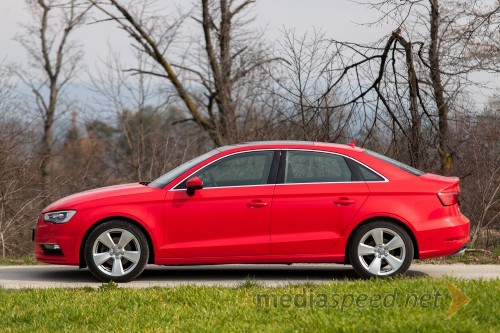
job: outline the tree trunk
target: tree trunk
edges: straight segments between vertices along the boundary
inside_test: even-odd
[[[49,103],[47,108],[44,112],[44,128],[41,145],[40,156],[40,174],[42,186],[42,190],[45,194],[44,204],[48,204],[50,200],[48,194],[48,185],[50,181],[50,159],[52,155],[53,135],[53,130],[54,118],[58,95],[57,79],[51,77]]]
[[[449,131],[448,126],[448,119],[449,107],[444,95],[444,86],[441,79],[440,59],[439,48],[439,27],[440,23],[439,0],[429,0],[431,5],[430,18],[430,32],[431,42],[429,50],[429,54],[430,74],[434,98],[437,106],[439,121],[438,147],[441,161],[441,173],[449,176],[452,164],[452,156],[448,142]]]
[[[418,81],[414,65],[412,43],[399,36],[398,39],[399,43],[403,46],[405,50],[407,71],[408,73],[409,95],[411,121],[410,146],[410,153],[411,163],[414,167],[419,168],[421,163],[421,116],[418,109]]]
[[[2,243],[2,257],[5,258],[6,256],[6,247],[4,239],[4,235],[3,232],[0,232],[0,239]]]

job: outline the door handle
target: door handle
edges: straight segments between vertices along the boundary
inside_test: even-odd
[[[265,202],[261,200],[257,199],[256,199],[246,204],[250,208],[259,208],[266,207],[268,204],[268,202]]]
[[[347,198],[348,197],[342,197],[333,201],[334,204],[340,206],[345,206],[350,205],[355,203],[355,200]]]

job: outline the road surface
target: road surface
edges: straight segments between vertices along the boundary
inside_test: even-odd
[[[145,288],[154,286],[169,287],[182,285],[229,286],[236,286],[250,279],[260,284],[271,286],[285,285],[291,283],[302,283],[306,282],[321,283],[358,279],[356,274],[350,266],[331,264],[295,264],[290,266],[286,265],[227,265],[205,266],[148,266],[141,276],[132,282],[120,285],[120,287]],[[69,266],[50,266],[0,266],[0,286],[10,289],[31,288],[80,287],[88,286],[96,288],[102,284],[94,279],[88,269],[80,269]],[[414,264],[406,274],[412,277],[434,277],[449,276],[467,279],[495,279],[500,278],[500,265],[468,265],[462,264],[442,265]]]

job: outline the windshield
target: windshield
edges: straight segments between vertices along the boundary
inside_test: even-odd
[[[369,150],[365,150],[365,152],[369,155],[373,156],[393,165],[401,169],[414,175],[419,176],[424,174],[426,173],[396,160],[390,158],[381,154]]]
[[[149,187],[162,188],[168,184],[173,180],[194,166],[210,157],[215,155],[221,151],[219,149],[215,149],[193,159],[177,167],[148,184]]]

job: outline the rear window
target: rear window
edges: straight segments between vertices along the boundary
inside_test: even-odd
[[[365,150],[365,153],[371,156],[375,157],[395,166],[405,171],[414,175],[419,176],[424,174],[426,173],[422,171],[407,165],[403,163],[380,154],[369,150]]]

